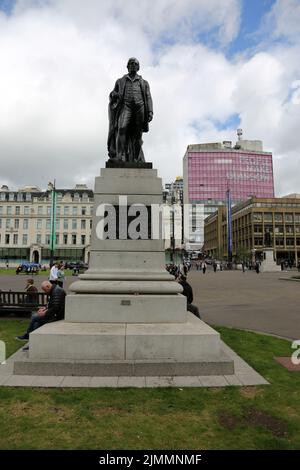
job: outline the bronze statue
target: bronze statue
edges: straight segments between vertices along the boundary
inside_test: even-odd
[[[271,247],[272,245],[272,240],[270,231],[267,228],[264,234],[264,246],[267,247]]]
[[[142,149],[142,133],[149,131],[149,123],[153,117],[153,108],[149,85],[141,76],[137,74],[139,67],[138,59],[130,58],[127,64],[128,74],[117,80],[114,89],[110,94],[109,109],[108,155],[111,160],[126,162],[143,162],[145,161]]]

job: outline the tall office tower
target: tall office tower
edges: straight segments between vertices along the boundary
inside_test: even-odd
[[[242,140],[242,130],[238,128],[238,141],[234,147],[230,141],[224,141],[220,143],[212,143],[188,145],[183,161],[184,203],[188,212],[185,219],[185,247],[189,250],[198,250],[202,248],[204,241],[204,219],[209,215],[217,210],[218,206],[223,205],[226,200],[226,192],[230,190],[232,205],[244,201],[253,196],[265,198],[274,196],[273,165],[271,152],[265,152],[261,141]]]

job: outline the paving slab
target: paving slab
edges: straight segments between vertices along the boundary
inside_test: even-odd
[[[70,377],[71,376],[67,377],[64,377],[63,381],[61,382],[60,387],[89,387],[91,379],[91,377],[87,377],[79,376],[78,377],[74,376]]]
[[[252,373],[245,374],[241,374],[237,373],[236,375],[239,380],[241,381],[242,385],[246,386],[255,385],[265,385],[269,384],[262,376],[256,373],[257,374],[250,374]]]
[[[65,377],[63,376],[36,376],[32,384],[33,387],[60,387]]]
[[[224,376],[203,376],[199,377],[201,385],[204,387],[222,387],[228,385],[228,384]]]
[[[141,388],[146,387],[146,378],[144,377],[118,377],[117,387],[134,387]]]
[[[100,387],[98,388],[105,387],[117,387],[118,379],[118,377],[92,377],[90,382],[89,387]]]
[[[229,385],[237,386],[241,386],[242,384],[242,383],[237,376],[238,375],[226,375],[224,376]]]
[[[12,375],[8,377],[7,381],[6,381],[1,385],[10,386],[23,386],[25,387],[32,386],[33,383],[36,377],[36,376],[13,375]]]

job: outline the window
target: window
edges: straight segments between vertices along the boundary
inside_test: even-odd
[[[7,215],[12,215],[12,206],[7,206]]]
[[[85,245],[86,240],[86,236],[85,235],[81,235],[81,244],[84,245]]]
[[[56,214],[59,215],[60,215],[61,211],[61,207],[59,206],[57,206],[56,209]]]
[[[92,220],[90,220],[90,229],[92,229]]]
[[[72,234],[72,244],[75,245],[76,245],[76,237],[77,239],[76,234]]]
[[[10,242],[10,234],[5,234],[5,244],[9,244]]]
[[[64,206],[64,214],[65,216],[69,215],[69,206]]]
[[[23,222],[23,228],[24,230],[28,229],[28,219],[24,219]]]
[[[46,219],[46,230],[50,230],[51,226],[51,219]]]
[[[254,232],[257,233],[262,233],[262,225],[254,225]]]
[[[81,229],[84,230],[86,229],[86,220],[82,219],[81,222]]]
[[[285,222],[293,222],[293,214],[291,213],[285,213]]]
[[[55,244],[58,245],[59,243],[59,235],[60,234],[56,233],[55,238]]]
[[[9,219],[6,219],[6,229],[9,229],[11,225],[11,219],[7,218]]]
[[[18,215],[20,215],[20,206],[16,206],[15,210],[15,214]]]
[[[73,216],[77,216],[78,210],[77,206],[73,207],[72,208],[72,214]]]
[[[76,230],[77,228],[77,219],[72,219],[72,230]]]
[[[13,234],[13,244],[16,245],[18,244],[18,234]]]
[[[64,219],[63,226],[64,230],[68,230],[68,219]]]
[[[43,215],[43,206],[38,206],[38,215]]]
[[[47,215],[50,216],[51,214],[51,206],[47,206]]]
[[[37,230],[41,230],[42,228],[42,219],[37,219],[37,228],[36,226]]]
[[[281,222],[282,224],[283,220],[283,214],[281,213],[276,213],[275,212],[274,217],[275,222]]]
[[[283,233],[283,226],[280,225],[276,225],[275,228],[275,234]]]
[[[0,206],[0,214],[3,214],[3,206]]]
[[[50,234],[46,234],[45,240],[45,244],[48,245],[50,244]]]
[[[60,227],[60,219],[56,219],[56,229],[59,229]]]
[[[41,244],[41,234],[37,234],[36,237],[36,242],[37,244]]]
[[[66,245],[68,244],[68,234],[63,234],[63,244]]]
[[[30,214],[29,207],[30,206],[25,206],[24,209],[24,215],[29,215]]]
[[[82,207],[81,210],[81,215],[86,215],[87,214],[86,207]]]
[[[252,216],[254,222],[262,222],[262,213],[256,212],[254,212]]]
[[[27,245],[28,241],[28,236],[27,234],[23,234],[22,241],[22,245]]]
[[[19,219],[15,219],[14,224],[15,229],[19,229]]]
[[[265,214],[264,212],[264,221],[267,222],[272,222],[272,213],[270,213],[266,212]]]
[[[289,234],[293,234],[294,232],[294,226],[292,225],[286,225],[285,230],[286,228],[286,233]]]

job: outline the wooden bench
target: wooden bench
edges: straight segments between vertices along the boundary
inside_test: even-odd
[[[23,291],[22,292],[14,291],[0,291],[0,314],[15,313],[30,313],[34,311],[43,306],[46,306],[48,302],[48,295],[43,292],[35,292],[32,302],[29,302],[28,299],[30,298],[28,293]]]

